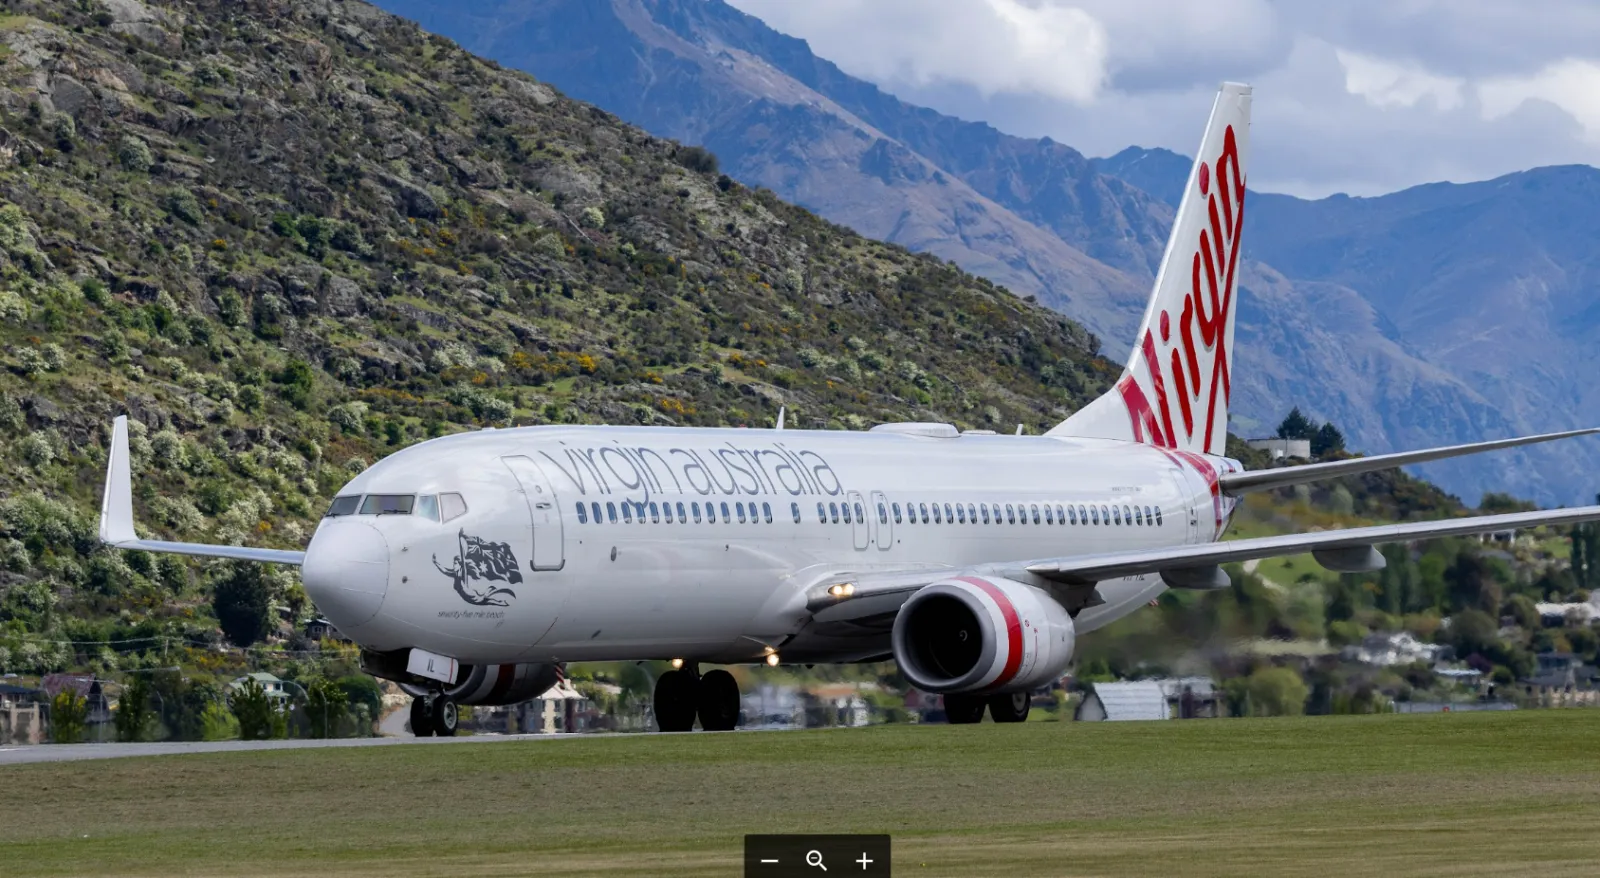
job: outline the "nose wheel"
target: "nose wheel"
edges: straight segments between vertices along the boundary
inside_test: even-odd
[[[458,733],[460,716],[459,706],[452,698],[442,693],[414,698],[410,708],[410,726],[414,737],[453,737]]]
[[[692,730],[697,716],[702,729],[709,731],[728,731],[736,728],[740,717],[740,695],[737,682],[729,672],[721,669],[713,670],[701,676],[692,664],[684,668],[663,673],[657,680],[654,695],[655,714],[659,730],[663,732],[686,732]]]

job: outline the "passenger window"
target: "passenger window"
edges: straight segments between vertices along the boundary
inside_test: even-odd
[[[828,505],[831,522],[836,524],[840,521],[838,506],[836,503],[829,503]]]
[[[1084,505],[1081,504],[1077,506],[1077,517],[1079,524],[1090,524],[1090,519],[1088,511]]]
[[[864,513],[864,508],[860,502],[856,502],[854,505],[856,520],[859,523],[866,524],[866,519]]]
[[[800,508],[797,502],[793,502],[791,505],[791,510],[794,523],[798,524],[801,523],[802,519]]]
[[[1112,509],[1114,524],[1118,526],[1122,526],[1122,521],[1121,510],[1117,507],[1113,506]]]
[[[887,510],[885,504],[880,501],[877,505],[879,516],[880,524],[887,524],[888,522]]]
[[[1131,526],[1133,523],[1133,514],[1132,510],[1129,506],[1125,505],[1122,508],[1124,520]]]
[[[1058,503],[1055,508],[1056,522],[1061,525],[1065,525],[1067,520],[1064,508]]]
[[[773,514],[769,503],[763,501],[762,506],[764,521],[769,524],[773,523]]]
[[[1100,524],[1100,515],[1098,507],[1090,507],[1092,518],[1092,523],[1097,526]]]
[[[1133,510],[1135,524],[1139,526],[1143,526],[1145,522],[1142,513],[1139,507],[1135,506]]]
[[[702,523],[702,512],[700,504],[697,502],[692,502],[691,507],[693,518],[695,523]],[[707,507],[709,510],[709,503]]]
[[[607,514],[607,518],[610,523],[616,523],[618,517],[614,502],[609,502],[606,504]]]
[[[722,519],[725,523],[733,521],[732,520],[729,514],[729,505],[725,502],[720,503]]]
[[[335,498],[326,513],[326,517],[335,517],[356,514],[361,502],[361,495],[350,495]]]
[[[743,502],[737,502],[735,506],[737,513],[739,523],[746,523],[746,510]]]
[[[817,509],[820,522],[826,524],[828,520],[825,506],[822,501],[818,501],[817,505]]]
[[[895,523],[898,524],[902,522],[902,513],[900,505],[898,502],[893,502],[891,506]]]
[[[939,504],[935,503],[932,508],[934,523],[942,523],[941,512]]]
[[[576,505],[576,509],[578,521],[581,524],[587,523],[588,517],[585,504],[579,501]]]
[[[673,508],[672,503],[668,502],[663,502],[661,506],[665,523],[674,523]]]
[[[842,509],[842,519],[844,523],[848,524],[852,522],[850,506],[847,502],[843,504],[840,504]]]
[[[594,523],[598,524],[602,523],[601,508],[599,502],[593,502],[591,506],[592,510],[592,518]]]
[[[678,521],[681,523],[688,523],[688,517],[685,513],[686,511],[685,506],[682,502],[678,502],[676,506]]]
[[[363,501],[359,512],[365,515],[407,515],[411,514],[416,498],[412,495],[367,495]]]
[[[632,509],[632,504],[625,501],[622,504],[622,514],[624,522],[630,524],[633,522]]]
[[[1035,525],[1039,525],[1041,523],[1040,510],[1038,504],[1031,505],[1031,511],[1032,521]]]
[[[1160,507],[1156,505],[1155,509],[1156,521],[1158,526],[1162,525],[1163,521],[1162,511]]]
[[[1069,523],[1076,526],[1079,522],[1076,507],[1069,505],[1066,508],[1070,521]]]
[[[1104,524],[1110,525],[1112,521],[1111,512],[1107,506],[1103,505],[1100,508],[1101,519]]]
[[[1006,509],[1006,519],[1008,524],[1015,524],[1015,511],[1012,504],[1006,504],[1005,511]]]
[[[967,519],[969,523],[976,524],[978,523],[978,518],[977,507],[973,504],[967,504]]]
[[[960,504],[956,504],[955,508],[958,523],[965,524],[967,520],[964,507]]]
[[[1047,503],[1044,507],[1044,519],[1046,524],[1054,524],[1054,519],[1051,506]]]
[[[919,503],[920,517],[922,523],[927,524],[931,521],[927,505],[926,503]]]
[[[986,524],[990,523],[990,516],[988,504],[984,504],[980,506],[982,518],[982,523]]]
[[[660,523],[659,508],[657,502],[651,501],[649,505],[651,520],[652,523]]]
[[[947,503],[944,505],[945,519],[947,523],[955,523],[955,518],[952,512],[951,504]]]
[[[1153,514],[1150,506],[1145,506],[1143,509],[1144,519],[1148,527],[1154,524]]]

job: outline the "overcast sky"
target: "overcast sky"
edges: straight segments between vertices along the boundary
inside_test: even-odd
[[[1425,182],[1480,180],[1535,166],[1568,163],[1600,164],[1600,2],[1591,0],[976,0],[728,0],[779,30],[808,40],[817,54],[907,100],[1020,135],[1052,137],[1092,155],[1109,155],[1129,145],[1162,146],[1193,155],[1217,82],[1230,78],[1255,85],[1252,187],[1301,195],[1377,194]]]

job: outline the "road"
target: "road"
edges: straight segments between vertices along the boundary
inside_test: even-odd
[[[494,735],[442,738],[385,737],[353,739],[198,742],[118,743],[66,745],[36,745],[0,747],[0,768],[20,764],[116,758],[310,749],[336,747],[432,746],[485,745],[501,742],[539,740],[548,741],[593,738],[597,735],[531,735]]]

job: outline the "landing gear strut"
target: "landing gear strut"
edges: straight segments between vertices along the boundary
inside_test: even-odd
[[[411,730],[414,736],[421,737],[437,736],[442,737],[454,737],[459,729],[459,706],[453,699],[441,692],[424,697],[415,697],[411,705],[409,717]]]
[[[654,696],[655,714],[659,730],[663,732],[685,732],[692,731],[697,715],[702,729],[709,731],[730,731],[737,727],[740,716],[740,696],[737,682],[729,672],[719,669],[700,675],[696,664],[690,663],[681,668],[664,673],[657,679]]]

